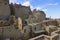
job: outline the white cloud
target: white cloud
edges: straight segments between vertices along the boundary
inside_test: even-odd
[[[46,9],[45,9],[41,9],[45,12],[49,11]]]
[[[11,4],[12,3],[16,3],[17,0],[9,0]]]
[[[31,4],[30,7],[33,12],[33,10],[34,8]]]
[[[22,5],[25,6],[30,6],[31,5],[29,1],[24,2]]]
[[[34,7],[37,9],[35,10],[40,10],[42,8],[38,7]]]
[[[58,5],[58,3],[50,3],[47,5],[52,5],[55,6],[53,5]]]
[[[31,0],[24,0],[27,1],[33,1]]]
[[[40,10],[44,11],[45,12],[49,11],[45,8],[43,8],[39,6],[37,7],[33,7],[33,9]]]
[[[9,0],[9,2],[15,4],[16,3],[17,4],[21,4],[17,1],[19,0]]]

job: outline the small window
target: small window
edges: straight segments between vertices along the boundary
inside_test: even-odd
[[[26,29],[24,29],[24,33],[26,33]]]
[[[35,29],[36,31],[36,26]]]
[[[17,29],[18,29],[18,27],[14,27]]]
[[[46,21],[46,26],[48,26],[48,23]]]
[[[4,4],[7,5],[7,3]]]
[[[25,21],[26,26],[27,25],[27,21]]]
[[[1,24],[3,23],[2,21]]]
[[[0,3],[1,5],[1,1]]]
[[[2,3],[3,2],[0,2],[0,7]]]

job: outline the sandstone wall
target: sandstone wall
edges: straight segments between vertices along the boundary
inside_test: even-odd
[[[0,19],[7,19],[10,15],[10,9],[9,4],[1,2],[0,5]]]
[[[35,10],[33,12],[33,17],[34,15],[35,19],[37,19],[38,22],[45,20],[46,16],[44,12],[43,11]]]
[[[23,34],[21,33],[19,29],[15,29],[15,27],[10,26],[6,26],[4,27],[0,27],[0,37],[7,38],[18,38],[22,37]]]
[[[15,4],[14,3],[15,12],[15,16],[18,17],[22,17],[20,18],[25,19],[29,17],[30,11],[30,7],[26,7],[21,5]]]

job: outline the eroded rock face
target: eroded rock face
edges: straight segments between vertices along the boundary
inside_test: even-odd
[[[27,19],[27,22],[28,24],[39,23],[46,19],[46,16],[44,12],[43,11],[35,10],[31,13],[33,14],[28,16],[30,17]]]
[[[39,21],[45,20],[46,16],[44,12],[39,10],[34,10],[33,12],[33,16]]]

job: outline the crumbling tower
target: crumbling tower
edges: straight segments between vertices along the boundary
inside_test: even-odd
[[[0,19],[7,19],[8,16],[9,18],[10,12],[9,1],[10,0],[0,0]]]

